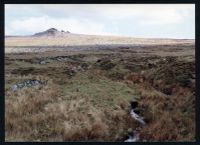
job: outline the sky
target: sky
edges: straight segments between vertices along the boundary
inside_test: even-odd
[[[5,4],[5,35],[31,35],[38,32],[44,31],[50,28],[55,28],[59,30],[69,31],[72,33],[84,34],[101,35],[115,35],[136,37],[143,38],[168,38],[191,39],[195,39],[195,4]]]

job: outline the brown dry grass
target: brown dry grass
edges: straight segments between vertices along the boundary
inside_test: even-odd
[[[58,85],[53,83],[50,78],[41,76],[37,79],[44,80],[48,80],[47,84],[43,86],[37,86],[32,88],[22,89],[16,92],[12,92],[7,90],[6,94],[5,107],[6,108],[5,113],[6,141],[113,141],[120,140],[126,135],[128,128],[134,128],[138,125],[129,115],[129,106],[128,102],[124,101],[123,99],[116,104],[114,108],[103,108],[93,105],[90,97],[82,95],[73,95],[67,98],[64,96],[60,96],[59,93],[60,89]],[[30,75],[28,76],[21,76],[21,79],[33,78],[35,77]]]
[[[5,119],[6,127],[6,141],[123,141],[123,137],[127,134],[127,130],[134,130],[140,125],[130,117],[129,101],[131,97],[135,97],[133,92],[137,91],[137,96],[139,98],[139,108],[144,109],[141,113],[148,125],[140,130],[140,135],[141,141],[191,141],[195,140],[195,93],[195,85],[182,85],[189,79],[191,79],[190,75],[194,75],[193,81],[195,80],[194,67],[194,57],[190,54],[186,57],[177,57],[175,61],[171,62],[162,62],[154,68],[148,68],[147,65],[148,60],[161,60],[164,58],[146,54],[135,54],[131,51],[126,53],[112,52],[101,51],[103,52],[85,52],[83,58],[79,56],[80,52],[70,53],[81,59],[77,63],[53,61],[49,64],[42,66],[36,63],[29,63],[40,58],[57,55],[69,55],[66,51],[65,53],[51,52],[52,53],[13,54],[7,55],[6,61],[6,113]],[[32,78],[42,80],[49,80],[46,85],[20,90],[14,93],[10,91],[10,86],[21,81]],[[93,67],[84,72],[79,72],[71,78],[68,78],[67,71],[75,66],[79,66],[83,60],[88,60],[87,63]],[[94,65],[97,59],[104,57],[109,57],[116,66],[109,70],[104,70],[100,67]],[[161,53],[157,47],[153,52]],[[181,62],[183,58],[190,61]],[[181,54],[172,52],[170,54],[180,55]],[[128,63],[131,67],[124,68]],[[138,64],[143,67],[137,69]],[[194,53],[193,46],[190,50]],[[188,51],[182,51],[186,54]],[[25,59],[25,61],[19,60],[20,59]],[[39,75],[45,76],[35,77]],[[166,92],[170,92],[168,96]]]
[[[77,35],[69,34],[68,36],[64,37],[37,37],[9,37],[5,38],[5,46],[56,46],[75,45],[83,45],[102,44],[147,44],[151,45],[152,44],[160,45],[169,44],[185,44],[190,43],[188,44],[194,43],[194,40],[190,40],[172,39],[151,39],[128,37],[112,36],[108,36],[88,35]]]
[[[138,86],[138,92],[141,96],[140,100],[140,104],[141,108],[144,108],[146,112],[143,114],[146,118],[147,123],[148,121],[148,126],[142,129],[140,133],[141,133],[141,139],[142,138],[149,141],[189,141],[187,140],[194,141],[195,139],[195,122],[194,124],[195,117],[195,113],[194,106],[195,98],[194,94],[187,89],[188,88],[177,87],[176,93],[172,94],[174,95],[167,96],[157,92],[154,88],[144,87]]]

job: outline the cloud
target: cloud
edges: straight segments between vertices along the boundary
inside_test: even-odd
[[[62,16],[69,15],[76,15],[76,14],[80,15],[82,14],[86,16],[86,17],[90,15],[94,14],[99,17],[102,17],[112,19],[122,19],[134,17],[137,17],[141,19],[146,19],[144,18],[152,19],[158,21],[164,20],[165,22],[165,18],[170,20],[174,23],[176,18],[180,19],[187,15],[189,15],[192,9],[194,14],[194,9],[195,5],[189,4],[191,5],[183,4],[131,4],[30,4],[23,4],[18,6],[14,5],[6,5],[6,11],[25,11],[29,12],[34,10],[38,12],[39,11],[44,14],[47,15],[51,15],[55,12]]]
[[[134,18],[134,20],[137,19],[137,22],[135,23],[146,24],[151,24],[155,25],[166,24],[172,24],[181,22],[185,18],[189,16],[194,16],[195,12],[194,5],[186,5],[182,4],[178,5],[174,4],[168,5],[162,5],[158,4],[154,5],[150,4],[146,5],[148,4],[139,5],[136,4],[132,5],[119,5],[111,6],[107,5],[94,8],[100,13],[100,14],[111,19],[116,19],[121,20],[126,19],[130,19]]]
[[[165,32],[165,34],[169,33],[173,34],[175,28],[180,28],[179,32],[184,33],[187,28],[189,33],[191,26],[193,29],[194,26],[195,8],[194,4],[150,4],[26,4],[20,5],[10,4],[6,4],[5,7],[5,25],[6,23],[5,29],[6,35],[11,35],[32,34],[41,31],[43,31],[51,27],[54,27],[60,30],[62,29],[70,31],[73,33],[94,34],[107,35],[128,35],[128,36],[141,33],[144,34],[146,33],[150,35],[153,30],[157,30],[156,34],[164,34],[164,30],[160,29],[164,27],[170,32]],[[127,28],[127,26],[135,26],[133,27]],[[193,31],[190,33],[193,34]]]
[[[14,32],[18,32],[20,31],[32,34],[39,31],[43,31],[52,27],[62,30],[69,31],[75,33],[90,34],[107,35],[111,35],[111,33],[105,31],[105,25],[101,23],[99,23],[86,19],[87,18],[76,19],[72,17],[70,18],[54,18],[47,16],[42,16],[40,17],[31,17],[27,19],[17,20],[12,21],[9,26],[6,30],[6,34],[10,34],[8,33],[11,32],[9,29],[13,30],[11,31]]]

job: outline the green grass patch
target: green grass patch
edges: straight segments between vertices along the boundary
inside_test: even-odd
[[[121,100],[130,101],[135,95],[135,90],[128,87],[124,84],[120,82],[118,82],[112,81],[104,77],[99,77],[91,75],[81,74],[77,74],[77,76],[71,79],[67,84],[62,87],[63,91],[62,93],[68,98],[75,96],[88,96],[93,104],[99,106],[106,107],[110,106],[111,107],[115,105]]]

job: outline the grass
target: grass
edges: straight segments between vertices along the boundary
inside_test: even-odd
[[[195,119],[195,95],[192,89],[183,87],[178,85],[173,88],[174,90],[172,94],[168,96],[160,92],[151,86],[149,86],[149,83],[144,82],[144,83],[136,86],[136,89],[139,96],[140,107],[145,110],[143,115],[148,123],[148,126],[142,129],[140,133],[142,138],[144,138],[149,141],[187,141],[185,140],[195,141],[195,124],[193,123]]]
[[[106,78],[100,78],[84,74],[77,74],[77,76],[73,78],[61,87],[57,84],[55,84],[53,80],[47,77],[41,76],[40,80],[49,80],[46,85],[39,88],[37,87],[29,88],[20,90],[15,93],[7,90],[6,95],[6,137],[6,141],[103,141],[112,141],[121,140],[122,138],[127,132],[130,127],[136,127],[138,124],[129,116],[129,112],[127,110],[129,106],[129,102],[134,96],[134,90],[121,83],[116,83]],[[22,80],[31,79],[35,77],[31,75],[27,76],[22,76],[17,79]],[[9,78],[13,78],[10,75]]]
[[[6,54],[5,63],[5,86],[6,90],[5,95],[5,129],[6,141],[123,141],[127,133],[139,127],[140,141],[195,141],[195,86],[191,86],[185,85],[186,81],[195,78],[193,58],[188,61],[188,57],[183,56],[169,62],[164,62],[162,57],[143,53],[139,53],[135,54],[130,48],[128,52],[121,52],[117,50],[113,52],[109,51],[64,53],[56,52],[52,52],[24,54]],[[141,129],[138,123],[130,117],[130,100],[137,99],[141,113],[148,125]],[[35,79],[48,82],[44,85],[21,89],[16,92],[12,92],[10,88],[12,85],[30,79]],[[59,55],[64,56],[66,55],[76,59],[76,61],[64,61],[50,60],[50,63],[43,65],[37,64],[38,60],[49,56],[54,57]],[[103,69],[99,66],[96,66],[96,60],[108,57],[114,65],[109,70]],[[152,69],[148,67],[148,60],[156,63]],[[83,64],[90,67],[88,69],[78,70]],[[71,74],[73,69],[76,69],[75,73]],[[127,63],[131,67],[125,67]],[[135,67],[138,63],[141,67]],[[151,52],[151,47],[147,50]]]
[[[115,105],[118,101],[122,100],[129,101],[133,99],[137,99],[138,98],[134,98],[135,94],[134,90],[128,87],[124,84],[119,82],[115,82],[108,79],[104,77],[97,77],[93,75],[87,74],[79,74],[74,78],[67,83],[67,84],[63,86],[63,94],[67,96],[71,96],[72,95],[74,96],[82,94],[83,95],[89,96],[94,102],[92,103],[97,104],[102,106],[100,107],[110,106],[110,107]]]
[[[71,35],[68,37],[56,37],[58,38],[52,37],[41,37],[37,38],[25,37],[15,37],[5,38],[5,45],[8,46],[54,46],[79,45],[99,44],[155,44],[159,45],[158,44],[164,45],[162,44],[175,44],[192,43],[195,41],[193,40],[189,40],[179,41],[171,39],[150,39],[136,38],[126,37],[112,36],[108,36],[82,35],[84,36],[78,35]]]

